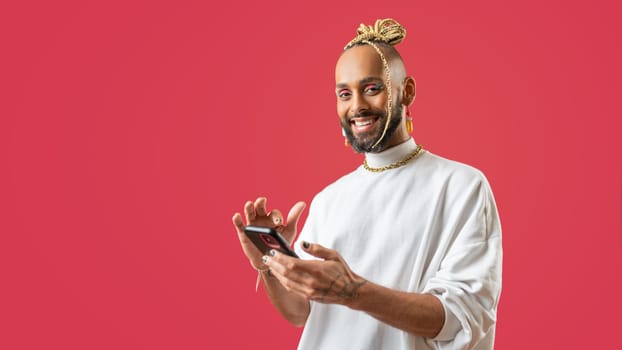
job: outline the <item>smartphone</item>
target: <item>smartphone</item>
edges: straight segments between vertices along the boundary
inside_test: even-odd
[[[282,253],[293,257],[298,258],[297,254],[292,250],[286,240],[275,230],[273,228],[260,226],[249,226],[251,225],[245,227],[245,234],[264,255],[267,255],[270,250],[274,249]]]

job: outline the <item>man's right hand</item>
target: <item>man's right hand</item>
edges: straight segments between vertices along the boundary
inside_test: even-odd
[[[272,227],[278,232],[291,244],[297,233],[297,226],[300,216],[306,205],[304,202],[297,202],[290,210],[287,217],[287,221],[284,222],[281,212],[277,208],[267,213],[266,206],[267,199],[264,197],[259,197],[253,202],[249,201],[244,204],[244,213],[246,221],[246,225]],[[268,267],[261,262],[263,255],[246,236],[244,232],[244,222],[240,213],[235,213],[232,220],[235,227],[243,250],[253,267],[257,269],[264,269]]]

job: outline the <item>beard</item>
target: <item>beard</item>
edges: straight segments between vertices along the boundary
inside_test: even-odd
[[[358,153],[377,153],[383,151],[390,140],[398,128],[401,122],[403,109],[401,101],[397,101],[396,106],[393,111],[385,136],[375,147],[372,147],[382,135],[387,119],[387,114],[385,110],[373,110],[340,120],[341,125],[352,148]],[[379,125],[378,130],[363,133],[356,136],[354,135],[350,121],[352,118],[363,117],[370,117],[375,116]]]

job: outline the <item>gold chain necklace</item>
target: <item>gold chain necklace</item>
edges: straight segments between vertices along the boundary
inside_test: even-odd
[[[385,166],[377,168],[371,167],[367,164],[367,159],[364,160],[363,165],[364,169],[371,172],[381,172],[392,169],[398,168],[405,165],[410,161],[415,158],[420,154],[422,150],[422,146],[418,145],[416,149],[410,154],[403,159]]]

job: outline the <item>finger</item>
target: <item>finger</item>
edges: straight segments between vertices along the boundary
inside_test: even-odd
[[[269,217],[275,226],[282,226],[283,224],[283,217],[281,212],[277,209],[274,209],[270,212]]]
[[[297,202],[290,210],[288,214],[286,226],[287,229],[293,231],[291,232],[295,232],[300,217],[302,213],[306,206],[306,203],[301,201],[302,202]]]
[[[266,205],[267,199],[264,197],[258,197],[254,203],[254,208],[257,216],[266,216],[267,214],[266,209]]]
[[[255,219],[256,214],[253,202],[249,201],[247,201],[244,206],[244,211],[247,224],[250,224],[251,221]]]
[[[268,263],[265,264],[273,268],[281,274],[294,281],[302,283],[309,278],[310,267],[306,261],[291,257],[272,249],[266,257]]]
[[[304,261],[284,255],[275,251],[273,256],[267,255],[262,258],[262,262],[269,267],[271,271],[288,290],[295,290],[300,293],[310,293],[314,290],[310,286],[309,281],[311,277],[305,270],[303,265]]]
[[[242,233],[244,229],[244,224],[242,218],[242,217],[239,213],[235,213],[232,218],[233,225],[235,226],[238,233]]]
[[[307,299],[314,293],[314,290],[306,284],[300,283],[287,277],[281,273],[271,268],[271,272],[274,277],[276,277],[283,287],[290,292],[295,293]]]
[[[339,260],[340,256],[335,250],[329,249],[322,246],[318,244],[311,243],[303,241],[301,245],[304,251],[316,257],[321,258],[325,260]]]

